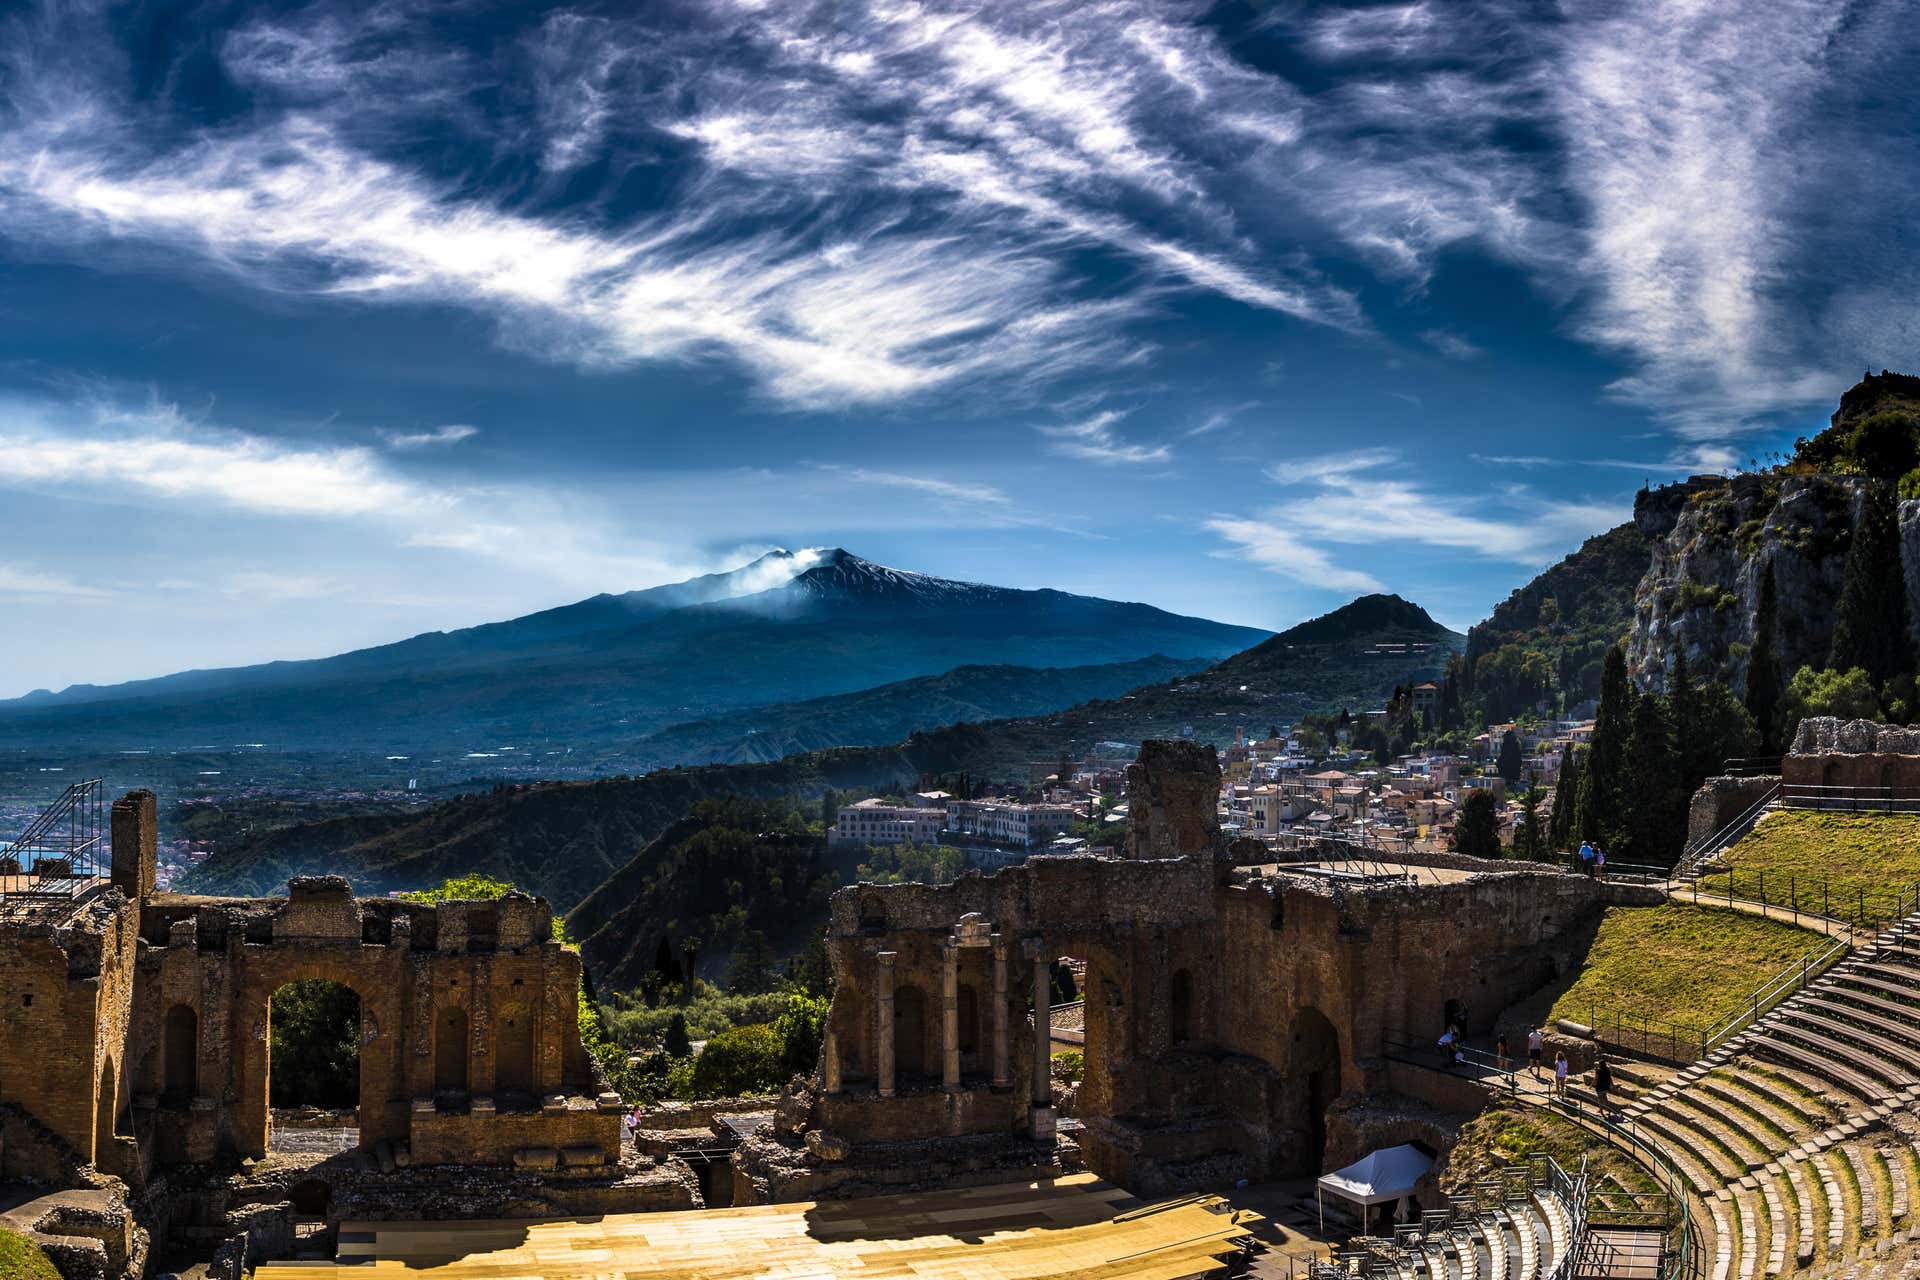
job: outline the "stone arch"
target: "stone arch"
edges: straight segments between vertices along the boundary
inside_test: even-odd
[[[171,1104],[182,1105],[198,1093],[198,1020],[196,1010],[184,1003],[176,1003],[167,1012],[163,1023],[161,1089],[162,1097]]]
[[[434,1088],[436,1093],[444,1092],[466,1093],[469,1086],[469,1019],[465,1009],[457,1005],[450,1005],[438,1011],[435,1018],[434,1041]]]
[[[260,1042],[257,1070],[243,1070],[242,1077],[251,1096],[246,1104],[259,1106],[259,1153],[265,1153],[271,1145],[271,1109],[276,1106],[314,1106],[350,1112],[360,1145],[371,1145],[363,1115],[370,1103],[376,1110],[387,1092],[371,1068],[365,1048],[369,1037],[375,1033],[368,995],[333,966],[299,963],[269,968],[255,979],[255,1034]],[[302,1060],[292,1069],[275,1054],[276,1021],[284,1033],[288,1014],[284,1006],[276,1019],[276,1003],[297,984],[308,984],[300,992],[312,1001],[326,1001],[333,1007],[304,1013],[342,1023],[317,1043],[335,1072],[315,1073],[312,1062]]]
[[[1288,1071],[1296,1101],[1296,1125],[1304,1140],[1295,1172],[1320,1173],[1323,1168],[1326,1145],[1326,1116],[1341,1090],[1341,1055],[1337,1030],[1319,1009],[1307,1005],[1297,1012],[1289,1048]]]
[[[498,1011],[495,1017],[495,1093],[518,1093],[533,1094],[535,1089],[535,1030],[533,1012],[524,1004],[511,1004]]]
[[[1190,971],[1184,967],[1174,971],[1169,980],[1168,1014],[1169,1038],[1171,1044],[1178,1045],[1192,1041],[1196,1038],[1193,984]]]
[[[927,1001],[924,993],[918,986],[907,984],[896,987],[894,994],[893,1029],[894,1033],[895,1071],[899,1077],[928,1075],[931,1060],[927,1050]]]

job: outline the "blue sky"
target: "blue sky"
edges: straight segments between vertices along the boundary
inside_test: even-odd
[[[343,649],[724,568],[772,545],[840,544],[877,560],[948,576],[1081,591],[1278,629],[1369,589],[1398,590],[1462,629],[1543,565],[1626,516],[1639,484],[1734,465],[1816,427],[1862,369],[1915,367],[1916,29],[1903,5],[1810,1],[1534,5],[1482,0],[1380,5],[1101,3],[629,3],[576,7],[468,3],[114,4],[0,7],[0,693]]]

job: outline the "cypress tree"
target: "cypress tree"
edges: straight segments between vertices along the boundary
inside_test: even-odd
[[[1579,829],[1578,814],[1578,797],[1580,781],[1580,757],[1570,744],[1562,762],[1554,794],[1554,805],[1549,828],[1549,839],[1554,851],[1564,851],[1570,848]]]
[[[1477,788],[1469,793],[1463,804],[1452,837],[1451,851],[1481,857],[1500,857],[1501,851],[1496,810],[1493,794],[1484,788]]]
[[[1897,513],[1890,486],[1870,483],[1863,497],[1861,513],[1850,540],[1828,666],[1841,674],[1855,668],[1865,669],[1876,688],[1910,671],[1911,659]]]
[[[1496,771],[1510,784],[1517,783],[1520,778],[1522,766],[1522,753],[1519,741],[1513,729],[1507,729],[1503,736],[1500,745]]]
[[[1660,696],[1649,694],[1638,699],[1632,712],[1630,746],[1627,760],[1624,822],[1634,860],[1664,865],[1674,859],[1683,825],[1676,821],[1676,767],[1667,708]]]
[[[1610,844],[1618,844],[1625,833],[1624,819],[1628,751],[1632,732],[1633,692],[1627,680],[1624,650],[1617,645],[1608,650],[1603,667],[1600,696],[1593,737],[1580,787],[1578,835],[1585,839],[1600,838]]]
[[[1692,679],[1685,651],[1676,650],[1668,680],[1667,702],[1672,733],[1672,753],[1679,782],[1689,793],[1712,772],[1717,762],[1710,759],[1713,749],[1704,730],[1700,693]]]
[[[1772,755],[1781,752],[1779,713],[1783,687],[1776,649],[1777,617],[1777,585],[1773,563],[1769,560],[1762,580],[1753,625],[1753,639],[1747,675],[1746,705],[1758,728],[1763,754]]]
[[[1522,818],[1515,835],[1513,854],[1516,858],[1542,860],[1549,851],[1545,847],[1548,838],[1542,827],[1540,815],[1540,789],[1529,785],[1522,798]]]

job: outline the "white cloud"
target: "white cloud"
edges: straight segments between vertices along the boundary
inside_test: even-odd
[[[855,484],[905,489],[954,503],[1001,508],[1012,506],[1011,499],[999,489],[989,485],[948,481],[933,477],[878,470],[870,468],[832,465],[821,468],[844,475]]]
[[[1447,358],[1457,360],[1467,360],[1476,358],[1485,354],[1481,348],[1459,334],[1443,329],[1431,329],[1420,334],[1423,341]]]
[[[1330,572],[1351,575],[1337,586],[1352,587],[1355,574],[1378,586],[1372,576],[1342,563],[1327,547],[1424,547],[1464,552],[1480,558],[1532,566],[1546,565],[1574,542],[1619,523],[1626,513],[1615,506],[1539,495],[1523,485],[1510,485],[1472,501],[1438,493],[1392,473],[1403,461],[1393,450],[1373,449],[1270,470],[1273,479],[1312,490],[1265,508],[1260,519],[1212,519],[1204,526],[1235,544],[1229,554],[1306,582],[1321,582]]]
[[[479,433],[477,428],[467,424],[449,424],[425,431],[411,432],[384,430],[379,433],[382,440],[391,448],[404,451],[410,451],[458,443],[471,438]]]
[[[25,565],[0,562],[0,599],[15,601],[52,600],[69,603],[103,599],[114,593],[104,589],[80,584],[65,576],[41,571]]]
[[[1173,451],[1168,444],[1146,445],[1122,441],[1112,427],[1127,415],[1121,411],[1103,410],[1079,422],[1055,426],[1040,426],[1036,429],[1049,439],[1048,450],[1057,455],[1109,465],[1121,464],[1130,465],[1158,463],[1170,460]]]
[[[1310,545],[1276,524],[1258,520],[1224,517],[1207,520],[1203,526],[1234,545],[1235,550],[1214,553],[1241,559],[1313,587],[1339,591],[1374,592],[1384,589],[1378,579],[1361,570],[1340,564],[1326,550]]]

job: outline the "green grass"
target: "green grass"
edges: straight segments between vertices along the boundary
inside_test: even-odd
[[[61,1280],[60,1275],[46,1255],[38,1246],[24,1236],[0,1227],[0,1275],[10,1280]]]
[[[1475,1117],[1463,1129],[1458,1143],[1449,1155],[1442,1179],[1443,1188],[1451,1194],[1466,1194],[1477,1179],[1493,1175],[1501,1166],[1517,1164],[1533,1153],[1547,1153],[1569,1171],[1577,1170],[1584,1155],[1596,1180],[1607,1180],[1631,1192],[1655,1192],[1660,1185],[1644,1170],[1613,1147],[1570,1122],[1540,1109],[1518,1104],[1495,1104]]]
[[[1704,1031],[1735,1011],[1754,989],[1827,942],[1822,934],[1755,915],[1677,903],[1655,907],[1609,908],[1577,979],[1553,1004],[1548,1021],[1564,1018],[1587,1025],[1597,1008],[1627,1013],[1637,1020],[1668,1022]]]
[[[1700,892],[1724,891],[1730,872],[1736,896],[1758,897],[1764,875],[1766,900],[1784,902],[1796,893],[1800,907],[1817,911],[1826,905],[1834,915],[1849,918],[1858,914],[1863,894],[1869,916],[1877,918],[1891,914],[1902,890],[1910,891],[1920,879],[1920,815],[1854,815],[1786,809],[1768,816],[1721,858],[1720,869],[1702,878]]]

